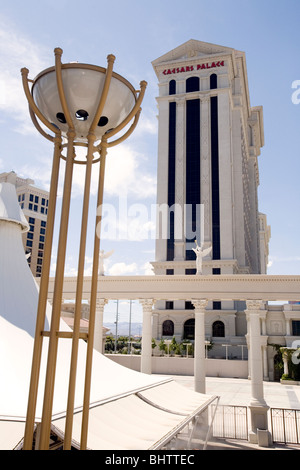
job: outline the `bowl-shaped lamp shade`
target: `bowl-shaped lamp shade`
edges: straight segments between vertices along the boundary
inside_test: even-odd
[[[76,134],[76,140],[82,141],[86,141],[89,130],[97,111],[101,97],[105,79],[105,68],[83,64],[70,64],[64,64],[62,70],[62,81],[66,100]],[[99,140],[108,131],[119,125],[128,115],[136,103],[136,98],[135,91],[131,84],[118,74],[113,73],[106,101],[99,120],[95,129],[96,140]],[[38,108],[48,121],[58,127],[65,137],[68,131],[68,127],[58,92],[55,68],[53,67],[42,72],[35,78],[32,90],[33,98]]]

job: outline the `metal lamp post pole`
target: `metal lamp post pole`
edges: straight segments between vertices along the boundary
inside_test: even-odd
[[[67,129],[67,153],[66,158],[62,156],[62,131],[48,119],[38,107],[29,88],[30,81],[35,87],[36,81],[28,79],[28,69],[22,68],[22,78],[24,91],[29,104],[30,114],[34,125],[43,136],[54,143],[54,154],[49,198],[48,219],[43,269],[41,279],[39,296],[28,402],[23,450],[31,450],[32,446],[43,343],[44,337],[49,337],[48,353],[41,424],[39,441],[36,448],[48,450],[52,415],[58,346],[59,338],[72,338],[70,370],[64,449],[70,449],[71,445],[77,363],[80,335],[79,331],[80,325],[85,254],[92,165],[100,160],[100,168],[98,184],[97,210],[94,243],[93,268],[91,289],[89,331],[88,330],[81,442],[81,449],[87,449],[88,418],[91,382],[91,375],[98,280],[98,275],[104,180],[107,149],[120,143],[130,136],[137,124],[141,110],[140,106],[146,89],[146,82],[141,82],[141,89],[137,92],[125,79],[112,72],[115,57],[109,54],[107,69],[82,64],[70,65],[61,65],[62,48],[55,48],[55,73],[57,90]],[[86,166],[79,252],[75,311],[73,332],[69,335],[65,335],[60,330],[60,321],[64,274],[73,172],[73,168],[75,163],[84,163]],[[76,130],[67,99],[62,72],[64,68],[80,67],[106,74],[99,102],[93,117],[85,143],[78,143]],[[99,145],[95,146],[95,142],[99,139],[96,128],[107,100],[112,77],[127,85],[134,97],[135,104],[125,118],[101,137]],[[44,331],[45,322],[52,246],[60,159],[66,160],[65,173],[59,235],[58,251],[50,332]],[[87,148],[86,162],[76,161],[75,147],[77,144]],[[119,138],[111,142],[107,140],[119,133],[132,119],[133,122],[127,131]],[[55,136],[48,135],[38,122],[41,121]],[[99,159],[93,157],[96,152],[100,155]],[[50,73],[48,68],[43,74]]]

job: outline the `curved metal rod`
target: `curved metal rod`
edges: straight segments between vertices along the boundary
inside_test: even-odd
[[[98,123],[100,118],[103,111],[104,106],[106,102],[109,89],[111,81],[113,70],[114,60],[115,62],[115,55],[111,54],[107,56],[108,65],[106,71],[106,76],[98,108],[94,117],[93,121],[89,130],[90,133],[93,133]]]
[[[136,127],[139,120],[139,119],[142,109],[140,108],[137,112],[135,116],[134,121],[131,126],[128,130],[123,136],[116,140],[109,143],[104,144],[109,148],[119,144],[120,143],[127,139],[132,133]]]
[[[141,88],[140,92],[134,107],[133,108],[126,118],[115,128],[111,131],[104,135],[106,140],[116,134],[126,126],[131,120],[135,115],[140,107],[141,104],[144,97],[145,91],[147,86],[147,82],[143,80],[140,84]]]
[[[52,142],[54,142],[55,138],[52,136],[46,133],[39,124],[37,120],[36,116],[33,111],[29,105],[29,111],[32,121],[34,125],[41,134],[44,137],[48,140]]]
[[[36,105],[31,94],[28,84],[28,76],[29,70],[25,67],[21,69],[23,88],[29,104],[30,108],[33,112],[43,123],[47,127],[55,134],[57,135],[61,135],[61,131],[50,123],[40,111],[38,107]]]
[[[61,58],[63,51],[61,48],[56,48],[54,49],[55,57],[55,69],[57,82],[57,86],[60,100],[65,117],[70,130],[74,130],[74,127],[70,112],[67,103],[64,91],[63,83],[62,78],[62,67]]]

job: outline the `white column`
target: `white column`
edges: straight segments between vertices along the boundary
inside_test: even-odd
[[[263,351],[263,379],[265,380],[269,380],[268,364],[267,349],[267,345],[263,345],[262,347]]]
[[[96,304],[95,320],[94,341],[94,349],[95,349],[101,353],[103,353],[103,317],[104,307],[107,303],[107,299],[98,299],[97,297]]]
[[[152,308],[154,303],[153,299],[141,299],[140,302],[143,308],[143,315],[142,338],[142,342],[141,365],[141,373],[151,374],[152,370]]]
[[[191,300],[195,308],[194,312],[195,314],[195,332],[194,355],[194,373],[195,391],[201,393],[205,393],[206,388],[205,383],[206,379],[205,362],[205,316],[206,308],[208,301],[206,300]]]
[[[251,442],[260,444],[259,440],[269,441],[268,430],[267,415],[268,407],[264,399],[263,380],[263,363],[262,356],[261,333],[260,316],[263,303],[260,301],[252,300],[254,301],[247,301],[247,307],[246,314],[248,318],[250,352],[249,352],[251,375],[251,400],[249,406],[251,414],[251,429],[249,433],[249,438]]]
[[[158,98],[159,115],[158,124],[158,151],[157,174],[157,203],[158,207],[168,202],[168,183],[167,185],[168,177],[168,143],[169,109],[169,101]],[[162,261],[166,260],[167,252],[166,253],[167,247],[166,240],[161,233],[156,239],[156,252],[155,257],[156,261]],[[158,212],[156,224],[158,232],[159,234],[161,227],[165,222],[164,220],[160,225],[160,215]]]
[[[220,225],[221,235],[220,239],[221,245],[221,255],[222,259],[233,259],[233,230],[234,226],[233,217],[232,177],[232,164],[231,133],[231,109],[229,93],[223,92],[218,92],[218,121],[219,143],[219,169],[220,179],[219,183],[220,197]]]

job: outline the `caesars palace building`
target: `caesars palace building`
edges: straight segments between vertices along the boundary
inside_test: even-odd
[[[159,213],[157,219],[159,236],[156,241],[156,259],[152,264],[156,275],[173,275],[196,274],[195,240],[205,248],[212,247],[211,251],[203,260],[202,271],[204,275],[237,274],[266,274],[270,231],[265,215],[259,212],[257,190],[259,183],[258,157],[264,144],[263,111],[261,106],[252,107],[250,103],[245,53],[226,47],[190,40],[152,62],[158,81],[159,88],[158,105],[158,148],[157,201],[158,207],[170,206],[168,236],[163,233],[164,220]],[[244,301],[218,301],[208,301],[205,320],[205,339],[213,343],[213,348],[209,352],[209,357],[225,357],[240,358],[247,353],[247,324]],[[284,306],[267,305],[262,328],[265,340],[266,365],[263,377],[274,379],[273,359],[277,351],[267,344],[286,345],[286,334],[291,340],[299,334],[300,317],[299,306],[288,304]],[[193,340],[195,322],[192,303],[188,300],[158,300],[153,311],[153,338],[160,339]]]
[[[279,346],[292,347],[300,337],[300,314],[298,276],[266,276],[270,234],[266,216],[259,211],[257,191],[259,183],[258,159],[264,143],[263,116],[262,106],[251,107],[248,86],[245,53],[231,48],[190,40],[152,62],[158,81],[159,88],[158,105],[157,234],[155,259],[152,263],[155,276],[100,276],[96,308],[99,351],[102,347],[103,308],[109,299],[139,299],[143,307],[143,335],[141,372],[151,373],[151,356],[160,353],[157,347],[153,352],[151,339],[170,341],[174,336],[177,342],[188,341],[194,342],[203,363],[205,344],[210,344],[208,358],[248,359],[251,367],[251,354],[262,366],[264,379],[279,380],[276,364]],[[195,240],[201,248],[211,250],[202,261],[202,275],[196,272]],[[65,278],[63,299],[73,299],[76,288],[76,278]],[[83,299],[89,299],[90,278],[85,277]],[[53,294],[53,280],[50,279],[48,298]],[[195,357],[195,370],[200,370],[198,352]],[[285,301],[282,305],[269,301]]]

